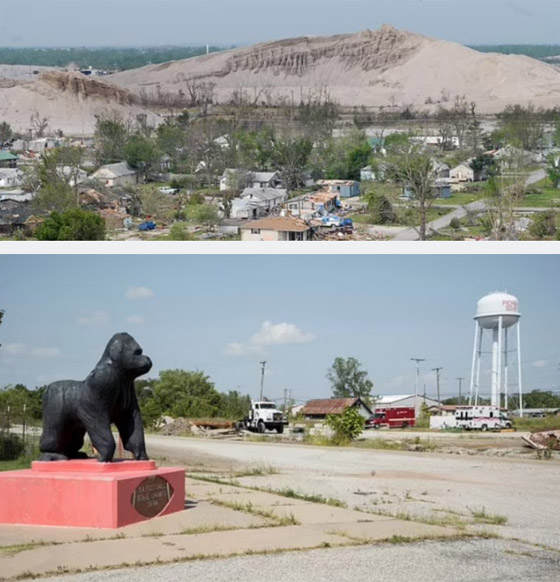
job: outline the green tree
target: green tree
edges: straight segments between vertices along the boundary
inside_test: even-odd
[[[560,162],[557,156],[552,155],[548,157],[546,171],[549,179],[554,187],[556,188],[560,187]]]
[[[158,381],[154,384],[154,400],[162,414],[166,414],[176,418],[181,417],[214,417],[218,415],[220,409],[221,395],[215,388],[209,377],[201,371],[189,371],[177,370],[165,370],[160,373]]]
[[[96,155],[97,161],[100,165],[118,162],[124,160],[124,150],[128,137],[128,130],[123,121],[116,115],[111,116],[102,116],[97,118],[94,138],[95,142]]]
[[[12,138],[13,134],[13,132],[11,126],[6,122],[4,121],[0,123],[0,146],[5,143]]]
[[[333,443],[339,445],[346,444],[359,436],[362,432],[364,428],[364,422],[365,420],[356,407],[347,407],[342,414],[336,414],[328,415],[325,422],[326,425],[333,430],[334,434],[332,438]]]
[[[83,210],[79,208],[74,208],[61,213],[53,212],[49,216],[37,229],[35,235],[38,240],[57,241],[82,241],[105,240],[105,222],[103,218],[94,212]]]
[[[372,222],[379,225],[388,224],[392,224],[396,222],[396,214],[392,203],[386,195],[375,191],[370,191],[365,197]]]
[[[556,211],[552,209],[549,209],[544,211],[536,213],[533,218],[533,222],[529,228],[529,233],[535,238],[540,240],[549,238],[550,239],[554,237],[557,233],[556,220]]]
[[[275,140],[272,158],[272,162],[279,170],[286,184],[288,190],[298,189],[303,183],[303,172],[306,168],[313,147],[312,143],[308,138],[283,138]]]
[[[410,148],[402,153],[402,155],[395,159],[393,163],[393,170],[395,175],[398,180],[409,188],[412,196],[412,200],[416,203],[420,216],[420,227],[419,232],[421,240],[426,240],[426,235],[427,213],[438,195],[435,185],[436,176],[432,159],[429,155],[420,152],[414,148]]]
[[[186,210],[186,215],[188,220],[194,223],[204,225],[208,227],[215,225],[219,222],[218,212],[216,207],[208,204],[188,204]]]
[[[535,109],[534,105],[530,104],[526,106],[517,104],[515,105],[509,105],[497,116],[505,139],[514,146],[530,151],[536,149],[539,141],[542,137],[544,133],[544,127],[545,117],[543,111]]]
[[[373,387],[373,382],[369,380],[367,372],[360,369],[361,365],[359,361],[353,357],[346,358],[340,357],[336,357],[326,376],[330,382],[334,398],[354,398],[359,397],[368,402],[371,397],[371,391]]]
[[[141,172],[144,176],[152,170],[157,162],[161,159],[161,153],[156,144],[151,139],[136,133],[129,138],[123,149],[123,154],[124,158],[131,167]]]

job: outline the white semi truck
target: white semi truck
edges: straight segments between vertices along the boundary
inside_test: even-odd
[[[250,410],[248,416],[237,423],[238,428],[244,429],[254,432],[263,433],[267,430],[276,430],[279,434],[283,433],[284,429],[288,422],[282,411],[278,410],[274,402],[266,401],[252,401]]]

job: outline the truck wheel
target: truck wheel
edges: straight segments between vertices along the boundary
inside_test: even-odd
[[[408,421],[407,423],[406,421],[402,423],[402,428],[404,429],[408,428],[409,424],[408,426]]]
[[[483,431],[487,431],[488,430],[488,426],[485,424],[484,423],[481,427],[482,432]]]
[[[258,433],[262,433],[261,434],[265,432],[265,426],[263,421],[259,421],[257,427],[257,428]]]
[[[278,425],[276,429],[278,434],[282,434],[284,430],[284,426],[282,425]]]

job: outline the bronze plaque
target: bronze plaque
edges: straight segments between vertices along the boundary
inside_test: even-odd
[[[173,489],[170,483],[160,476],[151,476],[143,480],[134,491],[132,495],[131,502],[136,511],[145,517],[149,518],[154,517],[160,513],[167,505],[173,494]]]

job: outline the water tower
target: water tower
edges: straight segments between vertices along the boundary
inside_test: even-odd
[[[490,372],[490,390],[484,393],[490,393],[491,405],[507,407],[509,372],[512,364],[517,365],[517,380],[519,392],[519,408],[522,415],[522,394],[520,348],[520,322],[519,303],[515,296],[502,292],[493,292],[478,300],[475,318],[475,330],[470,389],[469,403],[477,405],[479,399],[481,370]],[[516,339],[512,350],[510,332],[516,327]],[[502,404],[501,400],[501,394],[505,396]],[[487,346],[490,350],[482,351]]]

